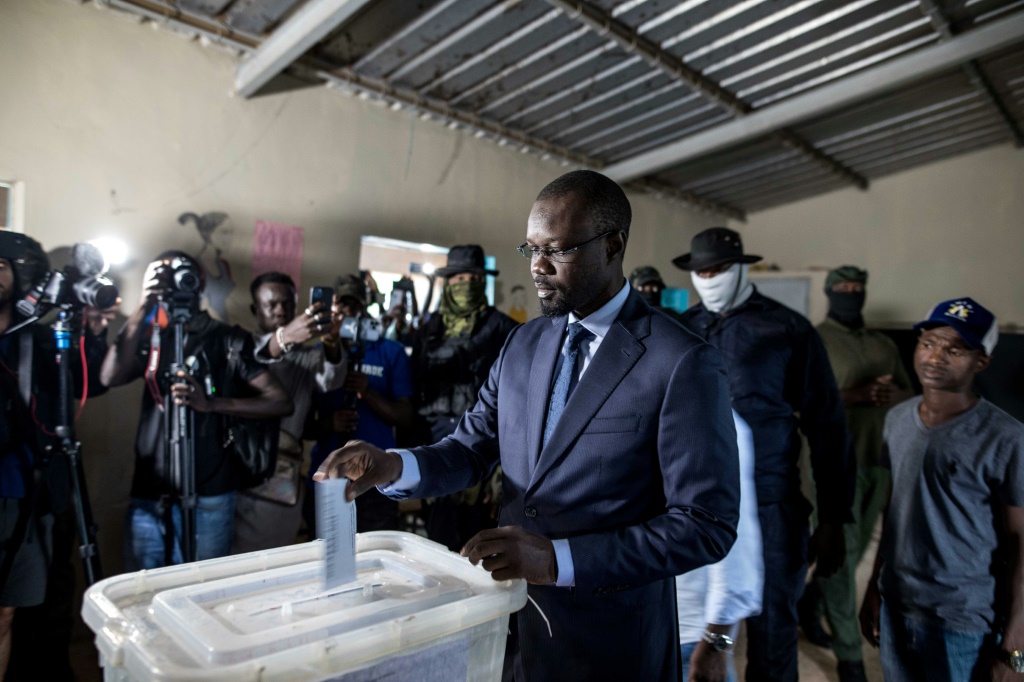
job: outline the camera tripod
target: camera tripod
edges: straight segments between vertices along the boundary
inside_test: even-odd
[[[54,445],[48,445],[42,454],[43,467],[34,466],[31,486],[27,492],[28,497],[19,514],[12,537],[18,539],[17,547],[24,541],[44,485],[43,468],[50,465],[55,457],[64,461],[68,469],[76,528],[80,543],[79,553],[83,563],[83,575],[88,586],[103,578],[96,538],[97,528],[92,514],[81,455],[81,444],[75,436],[74,421],[71,415],[72,397],[72,380],[70,363],[76,320],[73,306],[63,306],[51,326],[56,348],[54,359],[58,372],[58,400],[57,421],[54,432],[58,442]],[[32,357],[34,338],[30,330],[15,338],[27,340],[21,344],[21,364],[19,368],[20,391],[26,413],[31,414],[29,405],[32,391]],[[11,569],[16,549],[12,548],[7,553],[0,569],[0,584],[5,583]],[[5,334],[11,334],[39,320],[38,313],[9,329]],[[25,427],[32,428],[30,417]]]
[[[175,536],[172,509],[175,502],[181,507],[181,536],[180,547],[183,562],[187,563],[196,560],[197,542],[196,506],[197,502],[195,467],[194,412],[187,406],[176,404],[168,394],[165,429],[167,435],[165,454],[173,488],[173,493],[164,497],[166,527],[165,532],[165,563],[170,566],[173,562],[173,545]],[[185,326],[191,318],[194,298],[191,294],[175,293],[159,304],[166,306],[174,332],[173,357],[169,372],[171,385],[180,382],[179,377],[191,373],[184,359],[184,348],[186,340]]]

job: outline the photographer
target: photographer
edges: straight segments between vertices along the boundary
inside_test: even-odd
[[[46,597],[51,566],[66,566],[70,559],[71,534],[55,549],[52,534],[55,517],[63,520],[69,513],[70,485],[68,461],[51,461],[47,447],[60,445],[55,432],[60,419],[59,380],[54,333],[44,325],[34,324],[10,331],[25,321],[14,305],[49,276],[49,261],[37,241],[20,234],[0,230],[0,389],[4,414],[0,420],[0,624],[0,679],[5,674],[11,651],[11,627],[16,609],[41,605]],[[77,303],[78,320],[86,322],[80,332],[81,353],[70,353],[70,367],[76,397],[83,393],[83,358],[87,364],[90,397],[102,392],[97,373],[106,350],[105,329],[111,314]],[[49,627],[51,651],[49,662],[65,661],[71,626],[71,611],[55,608]],[[70,594],[61,594],[70,608]]]
[[[385,449],[396,445],[394,428],[408,428],[413,418],[411,371],[409,360],[401,344],[383,338],[378,322],[365,316],[368,293],[365,283],[354,275],[344,279],[336,291],[340,308],[357,338],[343,336],[342,341],[349,355],[350,367],[343,388],[317,396],[315,401],[317,442],[311,456],[310,476],[331,452],[353,439],[364,440]],[[397,503],[372,490],[357,502],[357,532],[394,529],[398,527]],[[303,515],[311,534],[315,536],[315,519],[311,478]],[[374,325],[375,333],[366,334],[363,328],[368,322]]]
[[[118,386],[143,377],[146,383],[136,442],[136,458],[125,542],[126,570],[141,570],[182,561],[181,545],[164,536],[173,523],[175,539],[180,535],[181,512],[171,468],[182,464],[170,462],[167,430],[172,404],[189,407],[194,419],[193,433],[195,486],[198,497],[195,520],[196,560],[228,555],[231,543],[236,492],[245,482],[246,474],[235,446],[227,417],[276,418],[292,413],[292,403],[283,387],[254,357],[253,341],[246,331],[214,320],[198,306],[203,284],[202,268],[189,255],[175,250],[162,253],[146,270],[140,306],[129,318],[104,360],[101,378],[105,386]],[[184,351],[185,365],[191,370],[170,377],[175,335],[168,313],[169,303],[188,306]]]
[[[303,457],[302,438],[305,422],[315,395],[342,388],[346,374],[345,355],[331,310],[318,301],[310,304],[301,315],[296,316],[297,294],[294,282],[288,275],[278,272],[269,272],[254,278],[250,287],[253,302],[251,308],[257,320],[257,330],[253,336],[256,347],[256,360],[267,364],[269,370],[285,388],[295,405],[294,413],[281,421],[276,472],[270,480],[260,486],[242,492],[237,499],[235,518],[235,535],[231,551],[236,554],[288,545],[294,542],[301,523],[302,482],[299,474]],[[303,345],[317,338],[320,344]]]

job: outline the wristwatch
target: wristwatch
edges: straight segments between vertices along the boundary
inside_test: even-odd
[[[710,645],[714,650],[721,652],[728,652],[732,651],[735,645],[734,639],[725,634],[717,633],[705,630],[702,635],[702,640]]]
[[[285,354],[289,353],[295,344],[286,344],[283,339],[283,327],[278,327],[275,333],[276,339],[283,353]]]
[[[998,651],[998,658],[1012,669],[1015,673],[1024,673],[1024,652],[1018,649],[1009,651],[1000,648]]]

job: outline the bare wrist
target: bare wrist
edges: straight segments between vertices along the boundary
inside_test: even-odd
[[[404,470],[404,463],[402,457],[397,452],[391,451],[384,451],[387,458],[386,470],[390,479],[387,482],[389,485],[400,479]]]

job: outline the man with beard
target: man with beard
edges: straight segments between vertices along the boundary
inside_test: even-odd
[[[758,292],[748,279],[749,267],[761,257],[744,253],[740,234],[723,227],[714,227],[693,236],[690,252],[674,259],[674,265],[691,273],[691,280],[701,300],[684,314],[684,324],[722,352],[727,366],[733,407],[752,429],[754,441],[755,481],[764,553],[764,594],[761,615],[747,619],[748,649],[747,681],[788,681],[797,679],[797,601],[803,593],[808,562],[817,559],[818,576],[833,575],[843,563],[845,550],[842,526],[850,520],[854,475],[840,398],[822,341],[806,318]],[[808,540],[810,505],[802,494],[800,469],[801,431],[808,441],[817,495],[817,528]]]
[[[451,435],[435,445],[398,452],[384,452],[365,443],[353,443],[332,454],[315,477],[349,477],[349,499],[376,485],[393,495],[424,497],[449,493],[481,480],[501,461],[504,499],[498,528],[483,531],[469,540],[461,553],[490,572],[496,580],[525,578],[533,604],[517,614],[519,641],[513,665],[516,680],[677,680],[679,659],[673,577],[722,558],[734,542],[739,500],[737,443],[723,361],[716,350],[647,305],[628,286],[621,268],[632,216],[629,203],[619,185],[594,171],[573,171],[553,181],[540,192],[532,208],[520,253],[528,259],[544,316],[513,329],[476,402]]]
[[[814,577],[800,602],[800,624],[808,639],[819,645],[830,644],[837,657],[840,682],[855,682],[866,679],[862,659],[860,630],[857,620],[856,569],[870,541],[888,491],[889,471],[879,465],[884,421],[888,408],[912,396],[910,380],[895,344],[885,333],[865,329],[862,313],[866,292],[867,271],[847,264],[829,272],[824,286],[829,303],[828,317],[816,327],[827,351],[843,402],[857,464],[856,484],[853,511],[854,523],[844,526],[846,559],[841,571],[830,577]],[[819,624],[823,609],[832,633],[830,639]]]
[[[881,648],[882,671],[886,681],[933,680],[1019,680],[1024,672],[1024,425],[972,391],[975,376],[989,365],[999,334],[994,315],[974,300],[966,297],[938,303],[925,321],[914,326],[920,332],[913,365],[924,393],[891,409],[885,419],[881,465],[889,469],[893,481],[874,570],[861,611],[861,630],[870,643]]]
[[[458,245],[450,249],[445,267],[436,269],[436,275],[445,278],[439,309],[415,335],[412,362],[419,414],[428,430],[417,443],[436,442],[453,432],[462,416],[474,403],[509,333],[518,323],[487,303],[485,275],[497,276],[499,271],[486,269],[483,249],[478,245]],[[498,486],[481,483],[449,496],[434,500],[429,506],[426,525],[428,537],[457,551],[474,535],[482,529],[495,526],[492,509],[496,501],[487,489]]]
[[[44,325],[34,324],[9,332],[26,320],[14,305],[49,274],[49,260],[37,241],[22,234],[0,230],[0,482],[0,678],[60,680],[72,678],[67,652],[73,627],[73,569],[70,556],[74,536],[68,460],[62,455],[46,456],[46,447],[60,447],[60,440],[55,434],[60,415],[59,380],[54,333]],[[83,356],[86,362],[90,397],[105,392],[99,382],[99,368],[106,351],[106,327],[114,311],[102,311],[86,306],[79,310],[83,327],[81,336],[82,352],[70,352],[70,374],[76,396],[83,390]],[[12,623],[17,653],[8,671],[12,650]]]

